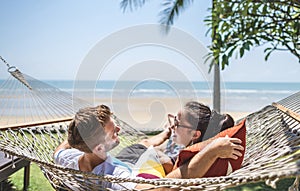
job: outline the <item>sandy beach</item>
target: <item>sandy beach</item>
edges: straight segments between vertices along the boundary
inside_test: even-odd
[[[102,98],[98,97],[94,99],[87,96],[79,97],[85,100],[94,105],[105,104],[109,106],[114,114],[120,119],[124,121],[132,127],[139,130],[146,131],[162,131],[167,121],[167,115],[170,114],[176,115],[179,110],[184,107],[185,103],[189,101],[193,101],[195,99],[184,97],[160,97],[156,96],[150,97],[109,97],[107,96]],[[47,118],[50,116],[40,116],[25,114],[29,117],[25,119],[21,112],[19,115],[15,115],[8,113],[7,115],[3,115],[0,121],[0,125],[6,127],[7,124],[25,124],[30,123],[33,121],[40,121],[51,120]],[[238,111],[231,111],[227,110],[225,111],[221,111],[221,113],[227,113],[231,115],[236,121],[246,116],[252,112]],[[202,98],[196,101],[198,101],[212,108],[212,100],[208,98]],[[75,108],[76,111],[80,108]]]
[[[109,106],[115,114],[118,117],[132,126],[137,129],[145,129],[150,131],[161,130],[167,120],[167,114],[176,114],[179,109],[183,107],[185,103],[192,100],[196,100],[207,105],[212,109],[212,93],[210,89],[205,86],[205,82],[194,82],[195,89],[190,89],[186,87],[189,83],[185,82],[178,82],[178,89],[171,88],[164,83],[150,80],[132,88],[131,84],[139,84],[135,81],[129,81],[119,82],[122,86],[115,87],[115,81],[104,81],[92,88],[88,86],[77,89],[73,87],[74,82],[61,80],[52,82],[58,88],[76,97],[86,100],[92,105],[105,104]],[[248,83],[228,82],[225,89],[221,91],[221,113],[227,113],[233,116],[236,121],[246,116],[251,113],[258,111],[267,105],[282,99],[294,93],[299,88],[298,84],[288,83]],[[5,112],[0,121],[6,122],[5,117],[10,117],[12,121],[20,121],[14,118],[16,114],[23,120],[23,116],[27,117],[31,117],[30,121],[34,121],[36,115],[45,113],[36,113],[32,107],[38,102],[34,100],[30,100],[26,99],[24,104],[19,101],[17,105],[12,103],[19,97],[13,97],[11,101],[6,101],[7,97],[3,97],[4,105],[11,106],[15,108],[14,110],[9,109],[9,112]],[[53,116],[61,113],[56,111],[59,106],[51,103],[52,107],[50,111],[54,110]],[[83,106],[80,103],[75,105],[72,110],[68,114],[76,111]],[[27,109],[24,115],[23,108],[31,107],[30,111]],[[65,104],[65,98],[63,98],[62,104]],[[36,107],[39,108],[38,104]]]
[[[149,131],[153,130],[161,130],[166,122],[167,120],[167,114],[176,114],[180,108],[182,108],[186,102],[190,101],[193,99],[185,98],[187,99],[167,98],[165,97],[161,98],[157,97],[147,98],[118,98],[117,99],[99,98],[95,99],[94,104],[106,104],[110,106],[116,116],[131,125],[131,126],[140,130],[145,130]],[[225,111],[220,112],[223,113],[228,113],[236,120],[240,119],[248,115],[251,112]],[[207,105],[211,108],[212,102],[210,99],[202,99],[198,101]]]

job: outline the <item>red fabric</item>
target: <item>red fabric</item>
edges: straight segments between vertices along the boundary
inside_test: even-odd
[[[161,178],[152,174],[146,173],[141,173],[137,175],[137,177],[141,177],[145,179],[157,179]]]
[[[198,143],[191,146],[181,151],[177,160],[175,163],[174,168],[173,170],[177,168],[181,165],[188,161],[196,154],[200,151],[213,140],[219,137],[224,137],[228,134],[228,137],[232,137],[241,139],[242,141],[241,145],[245,148],[246,145],[246,128],[245,123],[245,119],[237,125],[221,132],[214,137],[203,142]],[[245,149],[242,151],[242,156],[237,159],[238,160],[228,159],[217,159],[215,162],[204,176],[205,177],[211,177],[222,176],[226,175],[228,167],[228,162],[230,162],[233,170],[234,171],[240,168],[244,158],[245,150]]]

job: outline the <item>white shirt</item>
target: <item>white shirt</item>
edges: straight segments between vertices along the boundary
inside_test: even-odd
[[[126,178],[128,177],[132,177],[132,171],[129,167],[129,166],[117,159],[108,155],[105,161],[97,166],[92,170],[92,173],[99,175],[112,175],[118,177]],[[79,166],[78,163],[79,157],[83,155],[85,153],[75,149],[61,149],[54,155],[54,159],[55,163],[65,167],[70,168],[77,170],[79,170]],[[133,189],[136,185],[136,183],[129,182],[121,183],[114,183],[103,181],[104,182],[99,182],[100,185],[101,183],[103,188],[110,188],[114,190],[131,189]]]

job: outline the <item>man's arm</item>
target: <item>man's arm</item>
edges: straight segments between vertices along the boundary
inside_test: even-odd
[[[167,175],[166,178],[199,178],[204,176],[205,174],[216,160],[218,158],[227,158],[236,159],[243,155],[240,151],[244,149],[240,144],[242,140],[235,138],[231,138],[226,137],[222,138],[219,138],[213,141],[197,154],[188,162],[178,168]]]
[[[71,148],[71,147],[66,139],[65,141],[60,144],[55,150],[53,155],[55,155],[55,153],[62,149],[67,149]]]

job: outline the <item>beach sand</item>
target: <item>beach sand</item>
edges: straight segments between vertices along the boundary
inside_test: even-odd
[[[162,130],[167,121],[167,114],[177,114],[180,108],[182,108],[186,102],[191,101],[191,99],[185,98],[187,99],[167,98],[153,98],[131,98],[127,99],[123,98],[112,99],[103,99],[99,98],[95,99],[94,104],[105,104],[109,106],[117,117],[121,119],[135,128],[141,130],[151,131]],[[231,115],[236,121],[247,116],[250,112],[223,111],[222,111],[221,113],[227,113]],[[198,101],[207,105],[211,107],[212,104],[210,99],[202,99]]]
[[[105,104],[109,106],[114,114],[120,119],[124,121],[132,127],[139,130],[146,131],[161,131],[164,127],[168,120],[167,115],[170,114],[176,115],[179,110],[184,107],[185,103],[193,100],[188,98],[184,98],[178,99],[179,98],[161,97],[137,97],[123,98],[117,97],[119,98],[96,98],[95,100],[84,98],[87,102],[88,101],[94,105]],[[25,123],[23,117],[11,116],[2,116],[0,122],[0,126],[6,126],[8,121],[18,123]],[[247,116],[250,112],[223,111],[222,111],[221,113],[227,113],[231,115],[236,121]],[[211,108],[212,103],[211,99],[205,98],[198,101],[207,105]],[[37,115],[37,119],[41,119]]]

